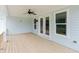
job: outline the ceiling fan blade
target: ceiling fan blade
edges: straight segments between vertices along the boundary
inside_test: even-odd
[[[37,15],[37,14],[33,12],[33,15]]]
[[[34,15],[38,15],[36,14],[34,13]]]
[[[33,11],[30,10],[32,9],[28,9],[28,11],[25,13],[23,14],[29,14],[30,16],[30,14],[34,15],[38,15]],[[26,9],[26,10],[27,10],[27,9]]]

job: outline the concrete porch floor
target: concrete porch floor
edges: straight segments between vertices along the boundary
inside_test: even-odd
[[[77,52],[73,50],[66,47],[64,47],[54,42],[47,40],[36,35],[32,33],[27,33],[29,34],[20,34],[7,36],[8,41],[9,40],[7,44],[6,50],[2,52],[11,53],[75,53]]]

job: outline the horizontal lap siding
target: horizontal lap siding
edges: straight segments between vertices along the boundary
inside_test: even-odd
[[[70,12],[70,26],[71,38],[75,40],[79,41],[79,6],[71,8],[72,10]]]

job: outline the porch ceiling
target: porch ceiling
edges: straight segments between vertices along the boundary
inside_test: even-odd
[[[40,15],[52,12],[53,11],[59,10],[65,8],[69,6],[67,5],[8,5],[8,10],[9,16],[24,16],[25,17],[27,15],[23,14],[26,12],[26,8],[28,11],[28,9],[32,9],[34,11],[39,15]]]

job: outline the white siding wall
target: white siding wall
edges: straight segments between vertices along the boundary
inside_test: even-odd
[[[4,33],[3,36],[3,40],[6,41],[6,20],[7,14],[7,10],[5,5],[0,5],[0,34],[3,33]]]
[[[53,25],[52,29],[51,30],[52,35],[51,36],[51,40],[56,42],[65,46],[73,49],[79,51],[79,35],[78,37],[79,33],[79,15],[78,17],[79,13],[79,6],[76,7],[76,6],[72,7],[69,7],[68,9],[68,13],[67,24],[67,29],[68,33],[67,31],[68,36],[64,36],[56,35],[55,32],[56,32],[55,29],[56,28],[55,25],[55,19],[56,18],[52,19],[51,23],[52,21],[51,25]],[[73,41],[77,41],[77,43],[73,43]],[[63,9],[66,10],[67,10],[67,9]],[[60,11],[62,11],[61,9]],[[52,31],[53,29],[53,33]],[[54,14],[54,16],[55,16],[55,15]]]
[[[49,36],[51,41],[54,41],[62,45],[73,49],[79,51],[79,6],[72,6],[66,9],[60,10],[60,11],[67,10],[68,10],[68,14],[67,23],[67,35],[69,36],[66,36],[56,35],[56,31],[55,22],[55,14],[54,13],[57,12],[58,12],[58,11],[52,12],[53,13],[48,16],[50,16],[50,36]],[[73,43],[73,41],[77,41],[77,43]],[[46,18],[44,17],[48,15],[46,15],[45,15],[41,17]],[[39,34],[38,31],[37,33]],[[39,15],[39,17],[40,17],[40,16]],[[39,18],[38,17],[38,19],[39,19]],[[39,27],[39,26],[38,25],[38,27]],[[43,35],[43,37],[44,37],[44,36]]]
[[[71,29],[70,27],[71,31],[71,36],[73,40],[77,40],[79,44],[79,6],[75,6],[77,7],[73,6],[75,7],[71,8],[70,15],[70,17],[71,21],[70,19]]]
[[[8,34],[12,34],[25,33],[32,32],[33,28],[33,22],[32,24],[33,21],[31,17],[18,17],[10,16],[9,18],[8,16],[7,25],[7,32]]]
[[[6,15],[7,10],[6,12],[6,7],[2,5],[1,7],[0,5],[0,32],[5,32],[6,30],[6,19],[7,13]]]

